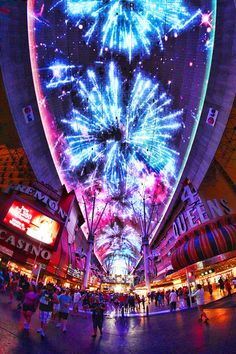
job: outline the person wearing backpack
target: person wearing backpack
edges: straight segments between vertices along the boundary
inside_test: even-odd
[[[39,317],[41,325],[41,327],[36,331],[41,334],[41,338],[45,338],[45,330],[49,321],[50,321],[52,314],[53,308],[53,304],[57,304],[59,303],[58,298],[54,290],[54,286],[52,284],[48,284],[46,290],[43,290],[40,296],[39,303]]]

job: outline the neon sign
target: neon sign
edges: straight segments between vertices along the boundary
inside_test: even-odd
[[[12,248],[10,249],[7,247],[0,245],[0,251],[10,256],[13,256],[13,250],[16,251],[16,249],[28,254],[28,256],[37,257],[41,257],[42,259],[47,261],[50,260],[52,253],[47,249],[40,246],[36,246],[29,242],[21,238],[17,235],[14,235],[7,231],[7,230],[0,228],[0,243],[4,242],[3,243]]]
[[[29,186],[27,186],[20,184],[16,185],[12,184],[10,188],[11,192],[13,190],[18,191],[25,194],[33,196],[35,199],[40,201],[50,208],[52,212],[57,212],[57,214],[62,218],[60,219],[64,220],[67,218],[67,214],[65,212],[59,205],[59,204],[58,200],[55,200],[51,198],[46,194],[41,192],[41,190],[38,190]]]
[[[215,200],[217,199],[202,201],[198,193],[192,185],[186,185],[183,190],[181,197],[181,200],[186,203],[185,207],[182,213],[178,215],[173,224],[173,231],[176,238],[200,224],[202,224],[210,220],[224,215],[228,215],[233,213],[233,209],[229,207],[227,202],[225,199]]]
[[[52,246],[54,245],[60,228],[60,224],[56,221],[39,212],[26,204],[18,201],[13,201],[3,221],[3,223],[9,226],[22,232],[26,235],[31,237],[36,240],[46,244]]]

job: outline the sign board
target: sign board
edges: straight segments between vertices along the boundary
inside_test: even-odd
[[[52,247],[55,243],[58,234],[60,229],[60,224],[56,221],[41,213],[35,209],[29,206],[25,203],[23,203],[15,199],[11,204],[3,220],[4,224],[23,233],[28,236],[38,241],[48,245]]]
[[[11,256],[14,254],[10,252],[17,252],[21,254],[24,254],[29,257],[32,258],[42,259],[42,261],[49,261],[52,255],[50,251],[46,248],[39,246],[41,245],[36,245],[31,242],[27,242],[29,241],[25,238],[22,238],[18,235],[11,232],[3,228],[0,228],[0,245],[3,252]]]
[[[82,270],[73,268],[70,265],[68,268],[68,272],[67,270],[68,275],[72,276],[72,277],[80,279],[83,275],[84,272]]]
[[[210,108],[207,116],[206,123],[211,126],[214,126],[216,122],[218,114],[219,113],[218,110],[214,109],[215,108]]]
[[[34,188],[30,186],[26,186],[21,184],[16,185],[12,184],[10,187],[9,191],[15,191],[26,194],[31,196],[37,200],[45,204],[49,208],[52,213],[57,213],[63,221],[67,219],[67,214],[59,205],[59,204],[58,200],[55,200],[51,198],[46,194],[42,193],[41,191]]]
[[[28,106],[27,106],[22,109],[25,121],[27,124],[33,121],[34,121],[34,116],[32,108],[29,104]]]
[[[216,199],[203,201],[200,197],[198,193],[194,188],[190,182],[183,188],[181,199],[185,204],[184,210],[177,216],[173,224],[173,229],[175,237],[176,238],[195,227],[208,221],[215,218],[233,213],[233,211],[228,205],[227,201],[223,199],[217,200]]]

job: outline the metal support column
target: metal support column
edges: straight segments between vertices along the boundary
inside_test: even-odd
[[[94,237],[93,235],[89,235],[88,242],[89,244],[89,248],[87,253],[86,262],[85,271],[83,281],[83,290],[86,290],[88,286],[89,276],[90,272],[91,260],[93,250],[94,242]]]

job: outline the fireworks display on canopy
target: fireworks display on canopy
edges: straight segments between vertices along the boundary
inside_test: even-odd
[[[187,28],[201,13],[200,9],[192,11],[185,6],[182,0],[175,2],[175,7],[171,2],[151,0],[139,0],[135,1],[113,0],[107,1],[67,0],[64,5],[66,13],[74,20],[76,26],[83,26],[83,22],[85,18],[89,18],[90,22],[89,27],[84,36],[87,44],[93,41],[94,37],[99,39],[101,48],[99,54],[101,55],[106,47],[111,48],[128,54],[130,61],[133,52],[142,49],[150,56],[151,47],[155,44],[157,38],[159,47],[163,50],[163,38],[166,33],[176,36]],[[57,5],[61,4],[58,1]]]
[[[67,0],[52,1],[28,0],[28,27],[32,72],[41,118],[51,153],[60,178],[69,191],[74,188],[82,208],[84,199],[89,211],[92,207],[92,198],[96,194],[98,216],[106,202],[108,204],[95,235],[95,253],[106,269],[115,274],[126,274],[134,268],[141,255],[142,233],[134,212],[141,213],[145,197],[147,219],[151,216],[151,206],[155,203],[159,212],[152,216],[152,224],[160,221],[166,211],[179,180],[191,148],[199,121],[208,80],[214,42],[215,18],[215,1],[209,0],[186,1],[182,0],[137,1],[105,0],[101,1]]]

